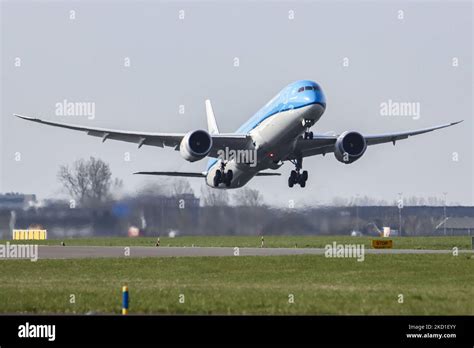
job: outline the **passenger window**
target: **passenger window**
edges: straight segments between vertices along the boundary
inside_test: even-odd
[[[306,85],[305,90],[311,90],[314,88],[311,86],[307,86]]]
[[[304,87],[302,87],[298,89],[298,93],[304,91]]]

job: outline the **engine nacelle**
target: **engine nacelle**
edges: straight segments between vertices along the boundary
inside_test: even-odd
[[[359,133],[354,131],[346,131],[340,135],[336,141],[335,146],[334,153],[337,160],[343,163],[348,164],[353,162],[360,158],[365,153],[367,146],[365,138]]]
[[[211,149],[213,144],[211,135],[207,131],[203,130],[196,130],[188,133],[184,136],[180,144],[180,153],[182,157],[188,161],[192,162],[197,161],[207,156]]]

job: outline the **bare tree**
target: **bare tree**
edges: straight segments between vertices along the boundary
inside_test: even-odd
[[[227,206],[229,203],[229,195],[227,191],[228,190],[218,189],[213,189],[206,186],[201,187],[201,201],[203,202],[204,206]]]
[[[344,206],[348,206],[349,204],[349,200],[347,198],[341,197],[333,197],[331,204],[333,206],[339,207]]]
[[[71,168],[67,165],[62,165],[59,170],[57,175],[58,179],[72,196],[82,204],[91,202],[92,203],[100,202],[107,198],[110,192],[112,185],[112,175],[109,165],[102,160],[92,157],[88,160],[82,159],[75,161]],[[115,180],[116,185],[120,185],[120,180]]]
[[[194,192],[191,186],[187,180],[183,179],[173,179],[171,185],[171,192],[173,196],[177,196],[190,193],[190,194],[194,194]]]
[[[112,191],[114,192],[110,192],[116,197],[124,195],[123,194],[123,190],[122,192],[123,186],[123,180],[118,178],[115,178],[112,183]]]
[[[74,163],[72,169],[67,165],[61,165],[58,174],[58,179],[63,185],[70,194],[77,200],[82,203],[86,200],[89,190],[88,173],[87,168],[85,161],[81,159],[75,162]]]
[[[353,206],[385,206],[389,205],[389,203],[383,199],[379,199],[365,195],[363,196],[353,196],[351,197],[349,203],[348,201],[348,205]]]
[[[112,183],[111,178],[112,176],[109,165],[102,161],[102,160],[91,157],[87,163],[88,177],[90,184],[90,196],[93,201],[100,202],[104,200],[107,196],[109,192]]]
[[[239,206],[246,206],[253,207],[260,206],[264,204],[263,200],[263,196],[257,189],[253,189],[248,187],[244,187],[236,191],[234,195],[233,196],[234,202]]]

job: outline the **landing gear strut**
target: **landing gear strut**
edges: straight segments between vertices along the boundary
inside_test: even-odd
[[[303,127],[307,128],[306,129],[306,130],[303,137],[305,138],[303,139],[313,139],[313,132],[309,131],[310,127],[314,124],[314,121],[307,119],[303,119],[302,122]]]
[[[225,171],[225,167],[226,163],[222,162],[221,163],[220,169],[217,170],[213,179],[213,183],[214,187],[218,187],[220,183],[225,183],[226,187],[230,187],[233,177],[233,171],[231,170]]]
[[[295,184],[299,184],[303,189],[306,185],[306,182],[308,178],[308,173],[309,172],[305,171],[300,172],[302,168],[302,156],[298,156],[295,160],[291,160],[291,161],[295,166],[295,170],[291,170],[290,176],[288,180],[288,185],[291,189]]]

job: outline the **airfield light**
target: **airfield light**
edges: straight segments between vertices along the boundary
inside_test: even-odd
[[[122,287],[122,315],[126,315],[128,314],[129,306],[129,296],[128,285],[127,287],[126,285]]]

